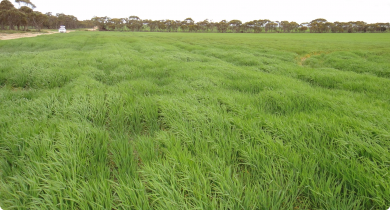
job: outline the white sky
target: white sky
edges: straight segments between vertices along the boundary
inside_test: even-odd
[[[189,16],[196,21],[207,19],[215,21],[238,19],[244,22],[257,19],[269,19],[273,21],[281,21],[285,20],[299,22],[297,23],[308,22],[317,18],[324,18],[331,22],[338,21],[364,21],[368,23],[385,22],[390,22],[390,0],[329,0],[325,1],[307,0],[241,0],[237,1],[203,0],[186,1],[180,0],[110,0],[103,1],[95,0],[67,0],[63,1],[43,0],[30,0],[37,6],[36,10],[44,13],[48,12],[59,13],[63,13],[76,16],[80,20],[90,19],[94,16],[107,16],[113,18],[123,18],[135,15],[143,19],[159,20],[164,19],[183,20]]]

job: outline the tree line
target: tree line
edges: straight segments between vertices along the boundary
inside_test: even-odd
[[[33,28],[39,31],[43,28],[48,29],[57,29],[60,25],[64,25],[68,28],[91,28],[96,26],[102,31],[139,31],[162,32],[190,32],[249,33],[274,32],[279,33],[305,32],[318,33],[347,33],[370,32],[383,32],[390,31],[390,23],[380,23],[368,24],[363,21],[337,22],[330,22],[325,19],[320,18],[307,22],[301,23],[285,21],[272,21],[267,19],[263,19],[244,22],[237,20],[214,22],[207,19],[202,21],[196,22],[191,18],[187,18],[183,21],[179,20],[168,20],[170,19],[159,20],[141,19],[137,16],[132,16],[124,18],[94,17],[90,20],[79,21],[75,16],[58,13],[54,15],[50,12],[44,14],[38,11],[33,10],[36,6],[29,0],[15,0],[19,5],[18,9],[8,0],[2,0],[0,3],[0,29],[3,30],[7,29],[12,30],[28,30]]]
[[[252,33],[271,32],[284,33],[299,32],[326,33],[330,32],[337,33],[377,32],[381,32],[390,31],[390,23],[382,23],[368,24],[362,21],[338,22],[329,22],[325,19],[321,18],[299,24],[297,22],[281,21],[273,21],[266,19],[255,20],[246,22],[243,22],[239,20],[231,20],[229,21],[223,20],[219,22],[214,22],[207,19],[202,21],[196,22],[191,18],[187,18],[183,21],[177,20],[171,20],[167,19],[163,20],[153,20],[147,19],[143,20],[136,16],[131,16],[127,18],[92,17],[91,22],[98,27],[100,31],[139,31],[162,32],[216,32],[225,33],[229,32],[236,33]]]
[[[92,21],[79,21],[76,16],[71,15],[67,15],[62,13],[58,13],[54,15],[50,12],[44,14],[38,11],[33,10],[37,7],[29,0],[15,0],[15,2],[19,4],[19,8],[15,8],[14,4],[8,0],[2,0],[0,3],[0,30],[22,30],[26,31],[32,29],[39,31],[44,28],[47,29],[58,29],[60,25],[64,25],[68,28],[82,28],[93,27],[91,22]],[[89,26],[88,23],[91,23]]]

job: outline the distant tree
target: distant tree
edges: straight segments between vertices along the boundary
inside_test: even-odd
[[[230,20],[232,21],[228,21],[230,22],[228,23],[232,31],[232,32],[236,32],[236,33],[240,32],[241,27],[242,23],[240,20]]]
[[[298,29],[299,31],[304,33],[305,32],[307,31],[308,27],[304,26],[300,26]]]
[[[359,32],[366,32],[367,28],[367,23],[362,21],[357,21],[357,27]]]
[[[264,31],[267,32],[281,32],[285,33],[298,32],[305,32],[309,30],[312,33],[326,33],[330,32],[337,33],[350,32],[348,33],[365,32],[383,32],[390,29],[390,23],[384,23],[368,24],[362,21],[338,22],[328,22],[326,19],[320,18],[300,24],[293,21],[290,22],[286,20],[282,21],[271,21],[268,19],[264,19],[254,20],[243,23],[239,20],[233,20],[229,21],[223,20],[219,22],[214,22],[211,20],[206,19],[195,23],[192,18],[187,18],[182,21],[165,19],[161,20],[142,20],[137,16],[131,16],[128,18],[118,18],[110,19],[106,17],[100,18],[95,17],[88,22],[84,21],[75,21],[71,22],[84,25],[94,23],[100,26],[101,30],[105,30],[105,27],[111,30],[123,28],[123,22],[132,31],[139,31],[143,29],[149,29],[150,31],[171,32],[177,32],[179,29],[183,32],[212,32],[216,29],[220,33],[225,33],[229,31],[237,33],[238,32],[259,33]],[[57,21],[61,22],[64,17],[60,16]],[[72,16],[64,16],[67,21]],[[46,15],[50,18],[52,16]],[[52,21],[48,20],[48,22],[54,22]]]
[[[210,23],[208,19],[206,19],[204,20],[196,23],[196,24],[199,30],[200,30],[204,32],[208,31],[210,27]]]
[[[189,25],[188,28],[189,32],[198,32],[199,28],[197,25],[193,24],[194,25]]]
[[[207,24],[206,25],[207,31],[212,32],[213,32],[215,27],[215,22],[214,24],[213,20],[209,20]]]
[[[292,21],[291,23],[290,21],[289,28],[290,26],[290,31],[294,31],[297,32],[299,27],[299,24],[296,22]]]
[[[170,20],[168,19],[164,21],[164,22],[167,32],[170,32],[175,31],[176,26],[176,22],[174,20]]]
[[[44,27],[51,29],[56,28],[57,28],[57,24],[56,26],[57,21],[57,17],[52,14],[52,12],[48,12],[44,14],[48,17],[47,21],[44,22]]]
[[[21,25],[23,26],[23,30],[26,31],[28,28],[28,26],[31,26],[33,10],[30,8],[26,6],[22,6],[19,10],[20,11],[24,14],[24,18],[22,18]]]
[[[0,11],[3,12],[7,11],[8,10],[15,8],[13,4],[8,0],[2,0],[0,3]]]
[[[152,32],[154,31],[155,27],[153,23],[154,21],[149,19],[145,19],[142,21],[143,27],[147,28],[145,29],[149,28],[149,31]]]
[[[330,25],[330,29],[332,33],[335,33],[339,32],[340,29],[339,22],[335,21],[337,22],[335,22]]]
[[[78,21],[78,27],[83,28],[93,28],[95,26],[93,22],[90,20],[85,20],[81,21]]]
[[[109,23],[110,18],[106,16],[104,17],[96,17],[96,16],[92,18],[92,22],[100,29],[98,30],[104,31],[108,30],[107,27],[108,21]]]
[[[376,25],[376,31],[379,32],[384,32],[390,27],[389,24],[390,23],[378,23],[374,24]]]
[[[182,31],[191,31],[189,30],[193,31],[194,29],[195,22],[194,22],[192,18],[186,18],[183,22],[182,20],[180,27]]]
[[[275,21],[273,22],[277,24],[274,28],[275,32],[279,32],[281,22],[279,21]]]
[[[126,21],[122,18],[111,18],[113,19],[109,19],[107,23],[107,27],[111,30],[121,30],[124,26],[124,22]]]
[[[263,25],[261,21],[259,20],[252,20],[254,21],[250,21],[250,23],[253,22],[253,27],[250,28],[253,28],[254,33],[260,33],[263,29]]]
[[[43,24],[46,20],[47,22],[48,17],[44,14],[43,14],[40,12],[36,11],[32,13],[32,22],[33,22],[35,27],[37,31],[40,31],[43,26]]]
[[[243,22],[242,27],[243,31],[247,32],[251,32],[254,31],[255,24],[254,21],[249,21],[244,23]]]
[[[15,30],[14,26],[16,22],[16,19],[19,19],[20,14],[19,10],[15,9],[17,8],[13,8],[5,11],[4,12],[3,16],[4,14],[6,21],[7,19],[8,25],[10,30]]]
[[[184,22],[189,25],[194,25],[194,20],[191,18],[187,18],[182,22]]]
[[[15,8],[13,4],[8,0],[2,0],[0,3],[0,19],[1,29],[4,30],[6,25],[10,26],[11,27],[10,23],[12,23],[12,19],[13,15],[15,12]]]
[[[166,28],[167,28],[165,24],[165,20],[161,20],[157,21],[157,23],[158,31],[162,32],[166,30]]]
[[[319,18],[311,21],[309,27],[310,25],[310,32],[312,32],[323,33],[328,31],[329,27],[328,27],[329,25],[327,20],[322,18]]]
[[[262,32],[262,31],[265,27],[267,23],[271,22],[270,20],[266,19],[262,19],[258,20],[254,20],[255,28],[254,26],[254,31],[255,33],[259,33]]]
[[[229,26],[229,23],[225,20],[221,20],[223,21],[218,22],[216,25],[218,32],[223,33],[225,33],[227,30]]]
[[[341,22],[340,25],[341,23],[342,30],[343,32],[347,32],[351,33],[352,31],[352,25],[350,23],[346,22]]]
[[[180,28],[182,32],[184,32],[188,30],[188,25],[185,23],[181,22],[180,24]]]
[[[66,15],[62,13],[57,13],[55,17],[51,12],[44,14],[38,11],[33,11],[33,9],[37,7],[29,0],[16,0],[14,1],[20,5],[19,9],[16,9],[12,3],[8,0],[2,0],[0,3],[0,23],[1,29],[5,29],[6,25],[10,29],[15,29],[15,25],[19,31],[22,28],[27,31],[29,27],[32,27],[39,31],[43,28],[56,28],[60,25],[65,25],[69,28],[76,28],[80,26],[80,22],[75,16],[71,15]],[[24,6],[20,6],[21,3]]]
[[[20,7],[20,3],[22,3],[26,5],[27,6],[32,7],[30,8],[34,9],[37,7],[29,0],[15,0],[15,2],[19,4],[19,8]]]
[[[375,31],[375,24],[367,24],[366,27],[366,32],[371,32],[371,33]]]
[[[290,24],[290,22],[288,21],[281,21],[280,23],[281,31],[282,29],[284,33],[289,32],[291,31]]]
[[[176,33],[180,27],[181,29],[182,21],[178,20],[175,21],[176,25],[177,29],[176,27]]]
[[[163,21],[165,25],[166,31],[169,32],[177,32],[177,31],[181,24],[180,25],[181,21],[178,20],[174,21],[176,20],[172,20],[166,19],[168,20]]]
[[[151,32],[157,31],[158,27],[159,21],[147,20],[143,22],[145,25],[148,25]]]
[[[273,21],[269,22],[265,25],[265,30],[266,32],[271,31],[272,31],[276,32],[277,30],[278,23],[272,22]]]
[[[130,16],[130,17],[123,20],[126,22],[126,26],[132,31],[140,31],[142,29],[143,25],[143,21],[137,16]]]
[[[57,24],[58,26],[63,25],[65,25],[66,21],[66,15],[63,13],[56,13],[57,20]]]

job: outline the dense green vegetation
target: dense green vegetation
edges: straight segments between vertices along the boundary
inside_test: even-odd
[[[85,32],[75,32],[0,42],[0,206],[4,209],[332,209],[387,209],[390,205],[390,34],[220,34]]]

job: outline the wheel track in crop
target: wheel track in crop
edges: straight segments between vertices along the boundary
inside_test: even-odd
[[[312,56],[315,56],[325,54],[329,54],[333,52],[334,51],[317,51],[315,52],[311,52],[303,56],[298,58],[297,61],[298,59],[298,65],[303,66],[305,61]]]

